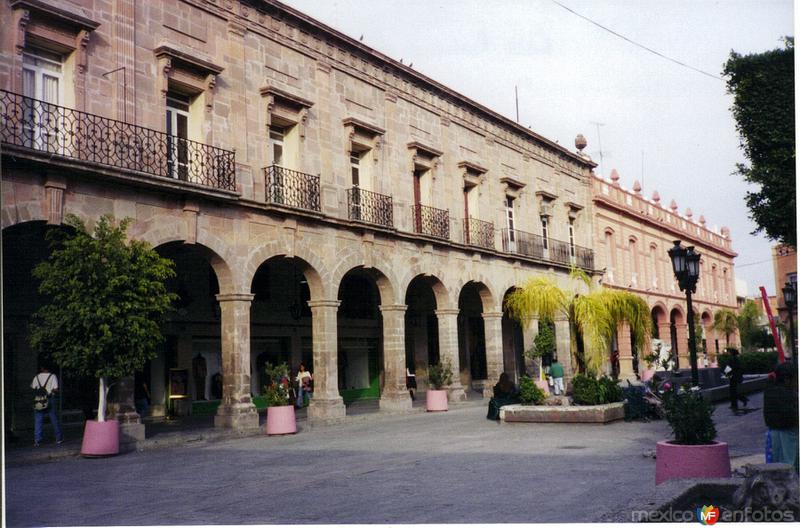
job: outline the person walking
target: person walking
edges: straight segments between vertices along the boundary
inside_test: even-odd
[[[564,371],[563,366],[560,364],[557,358],[554,358],[553,362],[550,366],[549,374],[553,380],[553,391],[554,395],[561,395],[564,391],[564,381],[563,383]]]
[[[311,387],[311,383],[313,380],[311,373],[307,371],[304,364],[300,362],[298,373],[296,377],[296,381],[298,386],[298,390],[296,402],[296,407],[300,408],[304,406],[305,398],[305,394],[311,394],[312,390]]]
[[[56,413],[55,396],[59,388],[57,376],[49,371],[48,367],[41,365],[38,373],[33,379],[30,388],[38,393],[42,392],[46,393],[46,400],[40,401],[35,398],[35,403],[34,410],[35,414],[34,429],[34,446],[38,447],[42,441],[43,437],[43,422],[45,415],[48,415],[53,426],[57,445],[61,445],[63,441],[62,433]]]
[[[749,400],[744,396],[738,394],[738,387],[743,380],[743,375],[741,365],[738,356],[738,350],[731,348],[730,351],[730,358],[728,366],[726,369],[727,374],[729,377],[729,388],[730,406],[733,412],[738,412],[738,402],[741,401],[745,407]]]
[[[785,463],[793,466],[795,473],[800,469],[800,462],[798,452],[798,384],[796,366],[793,362],[785,362],[776,367],[774,384],[764,390],[763,411],[764,421],[769,430],[772,448],[772,461],[778,463]]]

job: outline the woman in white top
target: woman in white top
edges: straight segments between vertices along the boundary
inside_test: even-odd
[[[296,377],[296,381],[298,385],[298,394],[296,402],[296,407],[301,408],[304,403],[304,394],[308,393],[310,395],[312,391],[311,387],[311,383],[313,380],[312,374],[305,369],[305,365],[301,363]]]

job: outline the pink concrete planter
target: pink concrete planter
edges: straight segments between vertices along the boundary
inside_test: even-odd
[[[266,435],[272,435],[293,434],[297,432],[294,406],[290,405],[284,406],[268,407],[267,412]]]
[[[104,422],[100,422],[92,420],[86,420],[81,450],[81,455],[87,457],[94,457],[111,456],[119,454],[119,422],[116,420],[108,420]]]
[[[546,380],[535,380],[535,385],[539,388],[544,391],[546,395],[550,395],[550,391],[548,383]]]
[[[428,389],[426,397],[426,410],[429,412],[448,411],[448,405],[447,390],[434,390]]]
[[[721,442],[705,445],[680,445],[674,444],[669,441],[661,441],[657,443],[656,456],[656,485],[668,480],[686,478],[731,478],[731,468],[727,442]]]

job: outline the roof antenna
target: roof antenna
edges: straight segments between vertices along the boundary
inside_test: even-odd
[[[602,123],[591,121],[590,120],[590,123],[595,125],[597,130],[598,139],[598,143],[600,162],[600,169],[601,177],[603,177],[603,153],[601,141],[600,136],[600,127],[606,124]]]
[[[516,84],[515,87],[515,94],[516,114],[516,122],[519,123],[519,110],[518,93],[518,89]]]

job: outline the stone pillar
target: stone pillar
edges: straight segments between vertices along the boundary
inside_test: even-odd
[[[437,317],[439,333],[439,346],[440,358],[445,358],[449,359],[452,369],[453,375],[452,382],[448,389],[448,396],[450,401],[458,401],[466,399],[466,394],[460,379],[460,369],[458,339],[458,326],[457,321],[459,309],[442,309],[434,311]]]
[[[678,360],[679,368],[690,368],[688,333],[688,326],[685,322],[680,324],[676,324],[676,332],[678,347]]]
[[[255,407],[251,399],[250,372],[250,307],[254,294],[217,294],[221,312],[221,340],[223,391],[222,400],[214,420],[215,427],[225,427],[241,431],[259,429],[259,418]]]
[[[405,384],[406,365],[405,360],[405,317],[406,305],[380,305],[383,321],[383,339],[384,373],[385,381],[379,404],[381,410],[396,411],[410,410],[413,405]]]
[[[708,356],[709,365],[716,360],[716,353],[714,344],[715,334],[711,324],[710,324],[704,328],[705,332],[705,340],[707,356]]]
[[[633,370],[633,351],[631,345],[631,334],[629,325],[625,323],[618,326],[617,341],[619,353],[619,361],[620,367],[619,380],[635,379],[635,374]]]
[[[484,397],[492,397],[494,385],[503,371],[502,315],[502,312],[486,312],[482,314],[484,322],[485,332],[485,347],[487,370],[487,379],[483,391]]]
[[[564,370],[564,382],[565,390],[569,390],[572,377],[573,377],[573,368],[572,361],[570,327],[569,320],[563,315],[557,315],[554,322],[556,338],[556,352],[558,359]]]
[[[338,359],[337,314],[340,301],[336,300],[314,300],[307,302],[312,312],[312,333],[314,394],[309,406],[308,415],[311,424],[335,421],[343,419],[346,414],[345,406],[338,390]]]
[[[145,425],[141,423],[141,416],[136,412],[134,402],[134,376],[127,376],[116,382],[114,402],[109,402],[108,407],[108,415],[110,419],[117,420],[120,425],[120,451],[125,452],[135,450],[137,443],[145,440]]]

